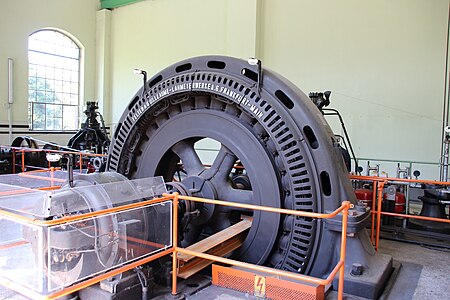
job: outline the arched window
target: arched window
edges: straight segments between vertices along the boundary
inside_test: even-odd
[[[78,122],[80,86],[80,49],[74,41],[63,33],[53,30],[46,29],[35,32],[29,36],[28,45],[29,73],[29,100],[28,112],[30,129],[35,130],[46,130],[50,131],[73,130],[78,129]]]

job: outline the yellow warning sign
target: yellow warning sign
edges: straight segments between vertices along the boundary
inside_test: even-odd
[[[265,298],[266,292],[266,278],[263,276],[261,276],[255,275],[254,282],[254,296],[262,298]]]

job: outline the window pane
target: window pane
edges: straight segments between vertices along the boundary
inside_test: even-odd
[[[64,106],[63,111],[63,130],[73,130],[78,128],[78,107],[76,106]]]
[[[38,77],[45,78],[45,66],[39,65],[37,65],[36,68],[36,76]]]
[[[54,92],[48,91],[45,93],[46,97],[45,102],[48,103],[54,103],[55,101],[55,96]]]
[[[61,80],[55,80],[55,84],[54,88],[55,92],[59,92],[59,93],[63,91],[63,81]]]
[[[29,90],[29,102],[36,102],[36,96],[37,92],[34,90]]]
[[[70,104],[73,105],[77,105],[79,103],[79,99],[78,94],[71,94],[70,97]]]
[[[31,64],[30,62],[29,67],[29,76],[31,77],[35,77],[36,75],[36,66],[35,64]]]
[[[78,94],[78,87],[79,87],[78,83],[71,83],[71,88],[70,92],[73,94]]]
[[[46,87],[45,85],[46,91],[50,91],[54,92],[55,80],[51,79],[46,79]]]
[[[37,78],[35,77],[31,77],[30,75],[29,80],[29,89],[36,90],[37,80]]]
[[[71,74],[71,81],[74,82],[78,83],[79,79],[79,73],[76,71],[72,71]]]
[[[46,113],[45,108],[45,104],[41,104],[33,103],[32,106],[32,114],[33,118],[32,129],[39,130],[44,130],[45,128],[45,117]]]
[[[58,31],[50,30],[41,30],[29,36],[28,46],[29,68],[29,104],[28,108],[29,120],[32,129],[39,130],[73,130],[78,128],[79,87],[80,51],[79,47],[68,37]],[[67,107],[64,105],[71,105]]]
[[[68,94],[70,94],[71,85],[70,82],[66,81],[63,81],[63,93]]]
[[[66,81],[70,81],[71,77],[71,71],[69,70],[63,70],[63,80]]]
[[[49,130],[62,130],[62,106],[58,105],[46,105],[46,129]]]
[[[32,103],[28,103],[28,120],[29,124],[31,124],[32,126],[33,122],[33,121],[31,117],[32,115],[32,108],[33,104]]]
[[[54,79],[55,77],[54,71],[54,67],[48,66],[46,68],[46,78],[50,79]]]

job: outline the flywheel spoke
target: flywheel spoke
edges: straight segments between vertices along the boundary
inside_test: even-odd
[[[194,143],[184,140],[183,141],[177,142],[171,149],[181,160],[184,166],[184,168],[188,175],[197,175],[203,171],[204,171],[203,165],[199,157],[194,148]]]
[[[223,145],[222,145],[211,167],[202,174],[202,177],[210,181],[217,187],[222,185],[228,182],[229,174],[233,168],[234,164],[237,159],[235,155],[227,148]]]

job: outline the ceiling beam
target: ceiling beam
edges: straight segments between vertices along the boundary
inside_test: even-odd
[[[100,0],[102,9],[111,9],[126,5],[135,3],[143,0]]]

